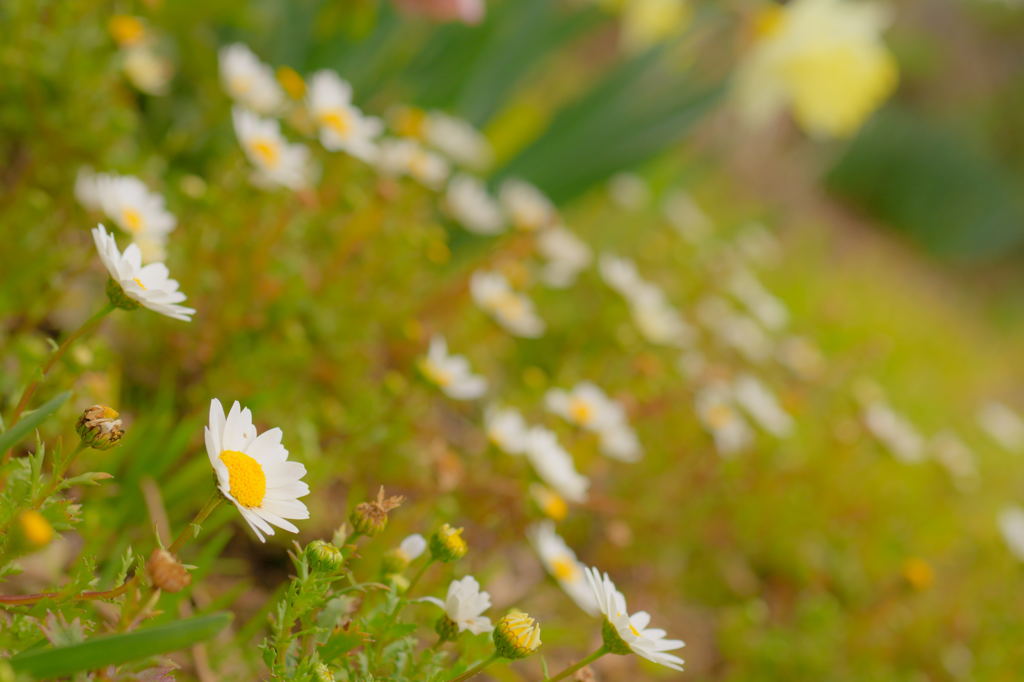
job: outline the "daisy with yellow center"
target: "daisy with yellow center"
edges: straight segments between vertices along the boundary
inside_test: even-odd
[[[308,485],[300,479],[307,473],[303,464],[288,460],[288,452],[281,443],[282,431],[277,427],[258,434],[252,422],[251,412],[236,401],[226,416],[219,400],[213,399],[210,407],[209,424],[204,430],[207,452],[217,477],[219,490],[227,499],[231,500],[262,543],[266,536],[275,534],[272,525],[294,533],[299,529],[287,519],[309,519],[308,508],[298,499],[309,493]]]
[[[531,498],[539,511],[549,518],[557,522],[565,519],[568,513],[568,504],[564,498],[552,490],[538,483],[531,483],[529,490]]]
[[[635,461],[641,457],[642,453],[640,444],[628,421],[626,413],[621,404],[610,398],[598,387],[590,382],[582,382],[570,390],[550,389],[545,396],[546,407],[553,413],[576,425],[595,433],[598,437],[602,453],[609,457],[623,461]]]
[[[486,380],[481,376],[473,374],[467,359],[459,355],[450,355],[444,338],[436,335],[431,341],[427,355],[418,363],[424,375],[450,397],[457,400],[472,400],[480,397],[485,393],[487,386]]]
[[[520,412],[511,408],[503,408],[491,405],[487,408],[484,415],[486,432],[489,440],[496,446],[507,454],[520,455],[526,451],[529,430],[525,421]]]
[[[477,305],[513,335],[528,338],[535,338],[544,333],[545,323],[538,315],[531,300],[523,294],[514,290],[504,275],[494,271],[477,271],[471,276],[470,287],[471,294]]]
[[[304,188],[310,184],[313,174],[308,148],[302,145],[290,143],[283,137],[277,120],[260,117],[245,109],[235,108],[232,113],[235,131],[244,152],[255,168],[253,179],[254,183],[261,187],[270,187],[281,186],[296,190]]]
[[[366,116],[352,104],[352,93],[350,85],[331,70],[321,70],[312,75],[306,101],[311,115],[320,128],[320,140],[325,148],[332,151],[343,151],[365,162],[372,162],[378,153],[375,140],[383,130],[383,123],[378,119]]]
[[[275,76],[273,69],[264,63],[244,44],[235,43],[221,48],[219,55],[219,68],[222,81],[229,96],[248,109],[259,114],[274,114],[280,112],[285,104],[285,95]]]
[[[571,599],[584,611],[590,615],[597,615],[597,604],[584,573],[584,566],[578,561],[574,552],[557,533],[552,522],[546,521],[531,526],[527,531],[528,538],[546,569]]]
[[[747,447],[753,439],[753,432],[736,408],[733,395],[728,386],[720,382],[713,382],[699,389],[695,397],[696,414],[701,423],[713,438],[717,452],[723,456],[731,456]]]
[[[535,231],[542,228],[552,226],[558,220],[557,212],[552,202],[541,191],[531,184],[522,180],[513,178],[505,181],[499,189],[499,200],[511,223],[519,229],[526,231]]]
[[[164,260],[166,243],[169,233],[176,228],[176,219],[167,209],[163,198],[160,194],[150,191],[142,181],[136,177],[102,173],[97,174],[87,169],[81,169],[76,180],[76,195],[86,208],[102,211],[140,247],[144,262]]]
[[[442,188],[450,173],[450,166],[441,156],[426,149],[416,141],[410,138],[397,139],[387,138],[379,142],[378,153],[375,160],[377,168],[382,174],[393,177],[408,176],[429,189],[438,190]]]

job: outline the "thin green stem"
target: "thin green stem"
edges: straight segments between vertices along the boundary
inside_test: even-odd
[[[410,593],[418,583],[425,573],[428,568],[434,563],[434,559],[431,555],[421,566],[414,575],[405,591],[406,595]]]
[[[481,672],[501,657],[496,651],[492,656],[471,667],[470,669],[458,676],[448,681],[450,682],[459,682],[470,679]]]
[[[181,548],[194,534],[193,527],[202,523],[217,508],[224,498],[217,491],[213,495],[201,509],[189,524],[185,526],[168,549],[171,554],[177,554]]]
[[[565,678],[610,652],[604,645],[602,647],[577,663],[568,667],[552,677],[547,678],[542,682],[554,682]]]

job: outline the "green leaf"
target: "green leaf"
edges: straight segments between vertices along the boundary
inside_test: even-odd
[[[128,633],[99,636],[75,645],[34,650],[14,657],[9,661],[15,671],[40,679],[50,679],[128,662],[181,649],[210,638],[226,626],[231,621],[231,613],[216,613]]]
[[[5,452],[18,443],[61,407],[71,395],[71,391],[66,391],[59,394],[37,409],[25,414],[18,423],[0,435],[0,453]]]

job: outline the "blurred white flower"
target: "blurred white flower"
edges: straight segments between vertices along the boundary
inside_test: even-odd
[[[793,422],[791,417],[780,405],[775,396],[762,382],[752,375],[748,374],[743,374],[734,381],[733,388],[736,401],[764,430],[777,437],[786,437],[792,432]]]
[[[943,466],[957,487],[965,491],[971,491],[977,488],[979,481],[979,474],[974,453],[955,433],[949,430],[945,430],[935,435],[931,442],[931,449],[935,460]]]
[[[584,566],[578,561],[574,552],[557,533],[552,522],[546,521],[530,526],[527,530],[527,536],[548,573],[554,578],[566,593],[583,611],[592,616],[598,614],[597,605],[584,573]]]
[[[694,340],[694,331],[690,325],[685,322],[677,309],[673,307],[661,289],[641,277],[634,262],[628,259],[604,252],[599,259],[599,271],[605,282],[626,300],[635,324],[643,336],[652,343],[679,348],[688,346]]]
[[[128,79],[135,88],[144,93],[156,96],[161,96],[167,94],[174,71],[174,64],[170,59],[162,55],[148,42],[131,47],[122,50],[122,67]]]
[[[553,204],[541,191],[531,184],[525,181],[513,178],[504,181],[499,190],[499,200],[512,225],[519,229],[527,231],[533,231],[553,225],[557,218],[557,213]]]
[[[1024,562],[1024,509],[1017,506],[1012,506],[1003,510],[998,517],[998,525],[1005,541],[1011,553],[1019,560]]]
[[[599,388],[591,382],[581,382],[568,391],[561,389],[550,389],[545,396],[545,405],[553,413],[576,425],[595,433],[598,437],[600,448],[603,454],[618,460],[630,462],[638,460],[642,455],[642,449],[638,439],[629,424],[625,411],[618,402],[610,398]]]
[[[215,472],[221,493],[234,504],[261,542],[265,541],[264,535],[274,535],[272,525],[296,534],[299,528],[286,519],[309,519],[309,513],[305,504],[297,499],[310,493],[308,485],[301,480],[307,471],[302,463],[288,460],[289,453],[282,443],[282,430],[276,427],[259,434],[253,424],[251,411],[235,401],[226,417],[219,399],[213,399],[210,406],[208,426],[203,429],[209,460]]]
[[[84,191],[93,193],[91,199],[122,230],[129,234],[143,251],[144,260],[163,260],[164,248],[168,234],[176,227],[176,219],[166,208],[163,197],[149,190],[142,181],[135,177],[112,174],[100,174],[93,177],[91,182],[80,174]]]
[[[285,104],[285,95],[277,80],[271,67],[265,64],[244,44],[234,43],[221,48],[219,55],[219,65],[221,78],[228,95],[237,102],[256,113],[267,115],[279,113]]]
[[[536,311],[531,299],[513,289],[503,274],[498,272],[481,270],[473,273],[470,282],[471,294],[477,305],[510,333],[516,336],[531,338],[539,337],[544,332],[545,324]]]
[[[256,184],[262,187],[283,186],[294,190],[303,189],[310,184],[312,177],[312,169],[308,148],[303,145],[288,143],[281,134],[278,120],[260,117],[246,109],[236,108],[232,112],[236,135],[247,157],[255,168],[253,179]]]
[[[596,568],[589,567],[584,569],[598,608],[611,630],[605,627],[604,634],[605,646],[618,655],[632,652],[654,663],[679,671],[683,670],[684,660],[668,652],[685,646],[683,641],[667,639],[665,630],[649,628],[651,618],[647,612],[642,611],[629,615],[624,596],[620,593],[606,572],[603,576]]]
[[[742,257],[752,266],[774,266],[782,260],[782,247],[775,235],[760,222],[751,222],[744,226],[734,238],[734,244]]]
[[[557,493],[541,483],[532,482],[529,486],[529,493],[531,498],[537,509],[547,517],[557,522],[564,520],[568,513],[568,506],[564,498]]]
[[[731,456],[746,448],[752,443],[754,433],[735,407],[733,396],[727,385],[720,382],[713,382],[699,388],[695,396],[695,411],[702,425],[712,437],[717,451],[722,456]]]
[[[503,232],[506,227],[504,217],[498,203],[490,196],[484,183],[478,178],[463,174],[459,174],[452,178],[447,187],[445,205],[449,214],[466,229],[477,234],[492,235]]]
[[[608,182],[608,189],[611,200],[619,207],[626,210],[639,210],[649,203],[651,196],[650,188],[642,177],[634,173],[621,172],[612,176]]]
[[[464,120],[433,110],[427,114],[424,133],[427,144],[438,150],[453,162],[465,168],[476,171],[483,171],[491,164],[492,150],[485,136]]]
[[[420,362],[420,367],[425,376],[451,398],[459,400],[472,400],[480,397],[485,393],[487,386],[486,380],[481,376],[473,374],[466,358],[459,355],[449,355],[445,338],[435,335],[430,342],[427,355]]]
[[[572,458],[559,443],[554,433],[542,427],[536,426],[529,430],[525,455],[540,479],[567,500],[578,503],[585,501],[590,480],[576,471]]]
[[[518,455],[524,454],[528,445],[528,439],[529,429],[520,412],[514,409],[497,407],[492,405],[485,410],[485,430],[490,441],[507,454]]]
[[[624,419],[612,423],[598,430],[599,446],[602,453],[611,458],[626,462],[634,462],[639,460],[643,453],[641,444],[635,432]]]
[[[842,0],[795,0],[784,6],[771,5],[758,18],[757,27],[759,35],[738,69],[734,80],[736,101],[744,121],[753,125],[765,124],[787,107],[806,133],[819,137],[843,137],[852,135],[895,88],[898,78],[896,63],[880,36],[890,20],[888,9],[879,3]]]
[[[374,162],[377,151],[375,140],[383,130],[383,124],[379,119],[365,115],[351,103],[351,86],[331,70],[319,70],[311,76],[307,96],[307,101],[310,114],[319,127],[321,144],[327,149],[333,151],[343,151],[365,162]]]
[[[554,288],[564,288],[573,284],[579,273],[589,265],[593,255],[587,244],[564,226],[555,226],[541,231],[537,238],[537,247],[540,254],[546,261],[542,267],[541,277],[545,283]]]
[[[788,310],[783,302],[764,288],[760,281],[748,270],[740,269],[733,273],[728,284],[728,289],[732,296],[739,302],[767,329],[774,332],[779,331],[787,325],[789,320],[789,314]]]
[[[481,634],[492,630],[492,625],[488,617],[482,615],[491,605],[491,597],[486,591],[482,591],[478,582],[473,576],[467,576],[459,580],[455,580],[450,583],[444,603],[435,597],[423,597],[422,600],[435,604],[444,610],[447,617],[457,626],[458,632],[468,631],[474,634]]]
[[[825,369],[825,360],[820,350],[811,339],[801,336],[789,336],[779,341],[776,354],[778,361],[797,376],[805,381],[814,380],[821,376]]]
[[[187,297],[178,290],[178,282],[169,278],[168,268],[162,263],[158,262],[143,266],[139,247],[131,243],[122,254],[118,248],[114,237],[108,233],[103,225],[99,225],[91,231],[101,260],[108,272],[112,281],[128,299],[136,303],[156,312],[178,320],[189,321],[196,310],[179,305]]]
[[[1018,413],[1002,403],[991,401],[981,406],[977,413],[977,420],[980,426],[995,442],[1008,451],[1013,452],[1020,452],[1024,447],[1024,422]]]
[[[412,534],[403,539],[397,550],[400,556],[407,562],[412,562],[424,553],[427,547],[427,542],[423,535],[418,534]]]
[[[697,318],[704,327],[713,334],[719,343],[734,350],[751,364],[763,364],[774,354],[774,345],[772,340],[758,323],[745,315],[739,313],[722,298],[713,295],[706,297],[699,302],[696,309]]]
[[[866,403],[863,410],[863,419],[868,431],[894,456],[904,463],[916,463],[925,459],[925,441],[909,420],[895,412],[884,400],[877,400]]]
[[[379,171],[387,176],[408,176],[430,189],[437,190],[442,187],[449,174],[449,166],[442,157],[426,149],[414,140],[405,139],[386,138],[380,141],[376,160]]]
[[[610,253],[602,253],[599,259],[598,267],[600,275],[607,285],[629,301],[636,296],[643,284],[642,280],[633,261]]]
[[[662,211],[671,226],[687,241],[695,244],[704,241],[711,234],[713,227],[710,219],[689,194],[681,189],[677,189],[668,194],[662,203]]]

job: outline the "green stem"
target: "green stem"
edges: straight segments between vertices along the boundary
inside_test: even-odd
[[[568,667],[552,677],[547,678],[542,682],[554,682],[565,678],[598,659],[609,652],[605,645],[598,649],[598,650],[575,664]]]
[[[225,499],[216,491],[213,495],[201,509],[189,524],[185,526],[168,549],[169,552],[176,555],[181,548],[193,534],[192,527],[201,524],[219,505]]]
[[[448,681],[450,682],[459,682],[470,679],[481,672],[487,667],[500,658],[501,657],[496,651],[492,656],[475,665],[465,672],[458,676]]]
[[[406,596],[410,593],[424,575],[426,571],[434,562],[434,558],[431,556],[424,562],[410,581],[409,585],[405,591]]]
[[[104,317],[116,308],[112,303],[108,303],[67,337],[44,364],[41,369],[41,376],[26,387],[8,421],[8,428],[13,427],[19,420],[21,415],[28,405],[36,390],[52,368],[66,353],[74,341],[93,329]],[[8,450],[3,459],[4,464],[9,458],[12,450]]]

